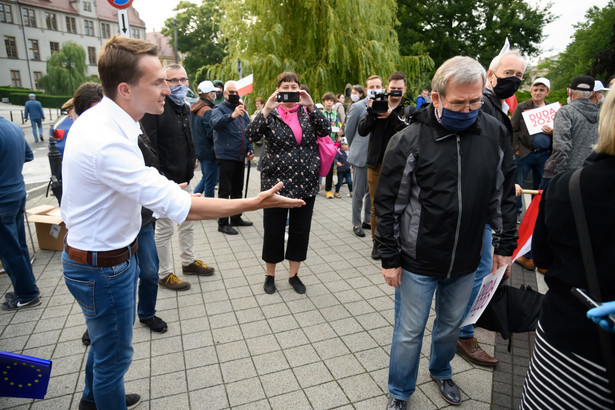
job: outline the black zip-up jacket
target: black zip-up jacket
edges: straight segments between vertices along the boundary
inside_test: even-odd
[[[516,209],[514,193],[515,164],[506,128],[496,120],[481,111],[472,127],[459,133],[451,132],[439,124],[432,104],[412,115],[411,124],[392,138],[385,153],[374,203],[377,220],[376,243],[382,259],[382,268],[403,268],[415,274],[437,277],[458,277],[474,272],[479,265],[485,222],[489,223],[494,230],[493,243],[496,255],[511,256],[516,246]]]
[[[189,182],[193,178],[196,159],[194,143],[191,130],[190,111],[188,105],[177,106],[170,98],[166,96],[165,101],[164,111],[161,115],[146,114],[140,121],[158,155],[160,167],[159,171],[167,178],[177,183]]]
[[[513,129],[511,121],[507,114],[502,111],[502,105],[500,100],[490,89],[486,88],[483,91],[483,97],[482,99],[484,103],[482,107],[482,111],[494,117],[502,123],[506,127],[509,137],[509,141],[511,145],[513,142]]]

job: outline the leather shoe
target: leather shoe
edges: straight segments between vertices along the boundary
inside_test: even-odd
[[[275,284],[275,277],[270,275],[266,275],[266,279],[264,285],[264,291],[268,294],[272,294],[274,293],[276,289]]]
[[[524,258],[526,257],[522,256],[518,258],[517,258],[514,262],[521,266],[525,269],[532,271],[536,270],[535,269],[535,266],[532,259]]]
[[[238,233],[238,231],[236,229],[229,225],[218,226],[218,232],[221,232],[228,235],[237,235]]]
[[[377,260],[381,259],[381,257],[378,250],[375,241],[372,249],[371,258],[375,260]]]
[[[236,219],[231,219],[230,224],[232,226],[252,226],[253,224],[253,222],[243,220],[241,217]]]
[[[463,355],[472,362],[476,364],[487,366],[494,366],[498,364],[499,360],[491,356],[482,349],[478,343],[475,337],[470,338],[459,338],[457,344],[457,352]]]
[[[305,286],[299,278],[297,273],[296,275],[289,278],[289,282],[295,291],[300,294],[304,294],[306,292],[306,288]]]
[[[436,379],[432,377],[432,378],[436,383],[443,399],[450,404],[455,405],[459,405],[461,402],[460,392],[458,386],[450,379]]]
[[[86,328],[86,330],[82,336],[82,344],[88,346],[91,344],[91,341],[88,330]]]
[[[353,229],[354,234],[359,237],[365,237],[365,234],[360,226],[354,226]]]
[[[405,410],[406,408],[407,401],[402,400],[391,397],[389,397],[387,404],[386,410]]]
[[[548,269],[538,268],[538,272],[544,275],[547,273]]]
[[[371,224],[369,223],[363,222],[362,224],[362,228],[365,229],[371,230]]]

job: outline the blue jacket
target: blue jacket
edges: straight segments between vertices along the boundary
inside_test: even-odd
[[[22,173],[24,163],[33,160],[33,153],[25,138],[24,134],[20,127],[12,122],[0,116],[0,162],[2,165],[0,168],[0,203],[5,203],[14,202],[22,199],[26,194],[24,181]]]
[[[25,119],[28,120],[29,115],[31,120],[45,119],[42,105],[38,100],[31,99],[26,102],[24,111]]]
[[[246,113],[241,117],[234,119],[231,116],[235,108],[226,101],[213,108],[211,116],[211,125],[213,129],[213,133],[214,147],[216,159],[243,161],[247,154],[253,152],[253,145],[246,137],[245,130],[250,121],[248,114]]]

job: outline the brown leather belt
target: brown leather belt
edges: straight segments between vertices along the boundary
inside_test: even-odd
[[[64,245],[64,249],[71,260],[83,264],[93,265],[99,267],[111,267],[123,263],[136,253],[138,248],[138,242],[136,238],[131,244],[126,247],[114,250],[97,252],[93,251],[85,251],[70,247],[65,241]],[[96,255],[96,264],[94,264],[94,255]]]

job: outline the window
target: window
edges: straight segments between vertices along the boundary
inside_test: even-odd
[[[91,12],[92,10],[91,2],[83,2],[83,10],[87,12]]]
[[[52,54],[56,53],[60,51],[59,43],[57,42],[50,42],[50,50],[51,54]]]
[[[39,44],[38,40],[29,39],[28,41],[29,45],[29,58],[32,60],[40,61],[41,60],[40,55]]]
[[[34,9],[24,8],[22,10],[23,24],[26,26],[33,27],[37,27],[35,13]]]
[[[94,36],[94,25],[93,21],[89,20],[84,20],[84,31],[85,35],[90,36]]]
[[[0,3],[0,23],[11,23],[12,25],[13,21],[12,10],[11,5],[3,3]]]
[[[12,86],[17,87],[22,87],[20,72],[19,70],[11,70],[11,78]]]
[[[57,30],[57,23],[56,14],[54,13],[45,12],[44,14],[45,16],[45,20],[47,29],[54,30],[58,31]]]
[[[43,75],[43,73],[38,71],[34,71],[33,73],[34,75],[34,79],[35,85],[38,90],[39,87],[39,81],[40,79]]]
[[[107,23],[101,23],[101,34],[102,38],[110,38],[111,36],[110,25]]]
[[[140,39],[140,33],[139,29],[135,28],[132,28],[131,31],[131,37],[135,39]]]
[[[6,36],[5,39],[5,44],[7,56],[8,58],[12,58],[17,59],[18,57],[15,37]]]
[[[96,48],[94,47],[88,47],[88,60],[90,65],[95,65],[97,64],[96,57]]]
[[[73,17],[66,16],[66,20],[67,32],[72,33],[77,33],[76,24],[76,19]]]

